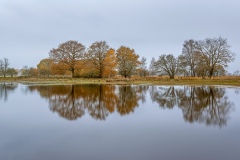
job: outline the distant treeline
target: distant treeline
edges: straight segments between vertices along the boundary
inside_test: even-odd
[[[49,57],[41,60],[37,66],[37,68],[25,66],[21,69],[21,75],[26,76],[41,76],[70,75],[73,77],[96,77],[100,78],[107,77],[113,77],[117,75],[125,77],[129,77],[137,75],[143,77],[148,76],[167,75],[173,80],[175,75],[189,76],[196,77],[194,76],[203,77],[222,76],[227,74],[226,68],[230,62],[233,62],[235,55],[230,49],[230,46],[225,38],[220,37],[218,38],[207,38],[204,40],[199,40],[197,41],[192,39],[184,41],[182,52],[182,54],[178,56],[174,56],[173,54],[161,54],[158,59],[152,58],[149,66],[147,68],[146,57],[139,58],[141,57],[136,53],[134,49],[125,46],[121,46],[116,50],[112,48],[104,41],[97,41],[87,48],[79,42],[71,40],[60,44],[57,48],[53,48],[49,53]],[[9,68],[9,63],[7,57],[0,61],[0,74],[5,77],[7,75],[13,76],[17,74],[16,70]],[[233,74],[238,75],[240,71],[237,71]]]

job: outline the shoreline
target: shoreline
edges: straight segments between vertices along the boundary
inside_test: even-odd
[[[224,79],[177,79],[158,78],[152,79],[144,78],[140,78],[122,79],[124,78],[118,79],[112,79],[108,78],[104,79],[92,78],[65,78],[67,77],[61,78],[37,78],[39,77],[33,78],[27,78],[15,77],[11,78],[7,77],[9,78],[0,78],[0,83],[3,82],[13,82],[25,84],[29,84],[48,85],[61,85],[88,84],[92,84],[123,85],[141,85],[145,84],[154,85],[219,85],[240,86],[240,77],[232,79],[228,78]]]

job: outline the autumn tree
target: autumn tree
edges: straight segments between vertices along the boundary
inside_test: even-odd
[[[178,73],[179,69],[179,62],[178,57],[175,57],[171,54],[167,55],[163,54],[164,55],[161,55],[157,61],[156,60],[155,66],[157,70],[160,74],[166,74],[170,76],[170,79],[174,79],[174,76]]]
[[[20,74],[23,76],[29,76],[27,77],[36,76],[38,75],[38,70],[37,69],[33,67],[28,67],[26,64],[21,70],[22,73]]]
[[[108,63],[109,62],[106,62],[107,55],[109,50],[109,45],[105,42],[107,41],[96,41],[90,46],[86,55],[87,61],[89,61],[91,63],[95,70],[97,77],[102,78],[104,74],[105,69]],[[108,61],[110,60],[109,58]]]
[[[0,59],[0,74],[1,74],[5,77],[6,77],[8,68],[10,64],[8,59],[6,58],[2,59]]]
[[[66,64],[60,63],[55,63],[53,62],[51,66],[51,74],[54,75],[63,75],[61,76],[68,74],[66,73],[71,71],[68,70],[68,66],[64,65]]]
[[[111,77],[115,75],[116,75],[116,68],[117,64],[115,50],[113,49],[109,49],[105,58],[104,63],[105,66],[103,74],[104,77]]]
[[[121,76],[128,77],[130,78],[134,73],[135,75],[138,65],[139,67],[140,61],[137,59],[139,59],[139,55],[136,54],[134,50],[135,49],[130,49],[129,47],[121,46],[116,52],[117,61],[118,65],[118,71]]]
[[[44,75],[49,77],[50,73],[51,75],[53,64],[53,60],[49,58],[48,58],[41,60],[37,66],[38,71],[40,75]]]
[[[56,63],[64,64],[64,68],[66,67],[67,69],[71,71],[72,75],[73,78],[75,70],[80,69],[81,66],[77,65],[77,62],[84,59],[85,49],[85,48],[82,44],[77,42],[78,41],[69,40],[71,41],[68,41],[59,45],[57,49],[53,48],[50,52],[49,55],[52,60]]]
[[[225,68],[229,65],[227,64],[231,62],[234,60],[235,55],[234,53],[230,51],[230,45],[228,45],[227,40],[227,39],[220,37],[218,38],[206,38],[205,40],[201,41],[199,41],[199,44],[198,49],[201,54],[200,58],[203,59],[208,71],[208,76],[211,78],[218,69],[219,68]]]

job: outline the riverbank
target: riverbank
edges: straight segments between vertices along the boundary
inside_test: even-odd
[[[42,78],[36,77],[12,77],[14,78],[9,77],[5,78],[1,77],[0,82],[16,82],[26,84],[37,84],[47,85],[49,84],[54,85],[58,85],[79,84],[115,84],[119,85],[124,84],[133,84],[138,85],[142,84],[163,85],[225,85],[240,86],[240,76],[231,76],[233,77],[227,76],[229,77],[214,77],[211,79],[205,79],[194,77],[177,77],[174,79],[170,79],[167,77],[147,77],[143,78],[139,77],[130,78],[106,78],[102,79],[92,78],[80,78],[58,77]]]

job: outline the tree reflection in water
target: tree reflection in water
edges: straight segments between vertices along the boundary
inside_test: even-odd
[[[153,101],[158,103],[160,107],[165,109],[166,108],[171,109],[175,107],[178,103],[178,95],[179,90],[175,90],[177,89],[173,86],[167,87],[160,87],[152,86],[150,92],[151,97]]]
[[[216,125],[220,126],[226,125],[230,111],[233,109],[234,104],[229,101],[227,96],[225,95],[226,89],[218,87],[210,86],[204,86],[198,87],[194,86],[190,86],[178,87],[171,86],[167,87],[152,87],[150,92],[152,100],[158,103],[161,108],[169,108],[178,107],[182,109],[184,118],[187,121],[191,123],[196,122],[203,123],[207,125]]]
[[[15,83],[0,83],[0,100],[7,101],[8,99],[8,97],[9,93],[14,92],[14,91],[17,87],[18,85]]]
[[[145,102],[145,95],[148,89],[148,86],[147,86],[141,85],[143,86],[123,86],[119,87],[118,95],[117,100],[117,110],[120,115],[124,115],[128,114],[132,112],[134,112],[135,108],[139,106],[138,104],[139,100],[142,100],[142,102]]]
[[[122,115],[126,115],[132,113],[139,105],[140,100],[143,104],[147,93],[149,91],[152,101],[157,102],[162,109],[172,109],[175,107],[182,109],[184,119],[188,122],[192,123],[196,122],[203,123],[207,125],[216,125],[221,126],[226,125],[230,112],[233,108],[234,104],[229,101],[226,95],[226,89],[218,87],[210,86],[155,86],[139,85],[135,86],[131,85],[124,86],[110,85],[70,85],[68,86],[29,86],[29,90],[32,91],[37,90],[41,96],[45,98],[49,101],[49,107],[51,111],[56,112],[62,117],[71,120],[75,120],[81,117],[87,112],[92,118],[99,120],[105,120],[109,114],[116,112]]]
[[[121,115],[125,115],[130,113],[134,111],[134,110],[138,105],[139,100],[145,101],[145,95],[148,89],[148,86],[125,86],[103,85],[72,85],[68,86],[29,86],[29,90],[32,91],[36,90],[40,93],[41,97],[48,99],[49,103],[49,107],[51,111],[56,112],[62,117],[70,120],[74,120],[83,116],[87,111],[90,116],[94,118],[94,119],[105,120],[108,115],[116,111]]]

